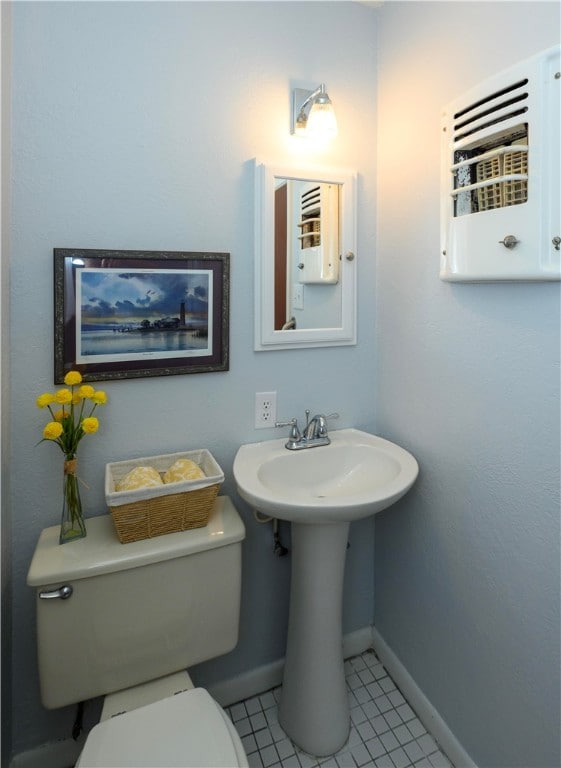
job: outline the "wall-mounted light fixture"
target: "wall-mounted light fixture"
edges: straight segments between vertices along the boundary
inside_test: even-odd
[[[337,123],[332,103],[325,89],[323,82],[316,90],[312,91],[301,89],[294,89],[293,96],[292,133],[301,136],[312,136],[318,138],[334,138],[337,134]]]

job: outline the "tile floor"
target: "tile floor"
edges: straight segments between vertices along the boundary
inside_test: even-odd
[[[243,742],[251,768],[315,768],[320,765],[327,768],[453,768],[450,760],[446,757],[405,699],[373,651],[368,651],[344,662],[351,714],[351,729],[348,741],[338,754],[325,758],[312,757],[293,745],[279,725],[277,708],[281,687],[230,706],[227,710]]]

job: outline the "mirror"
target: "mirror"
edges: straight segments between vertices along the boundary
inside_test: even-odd
[[[356,344],[356,261],[355,257],[356,219],[356,176],[355,172],[311,167],[297,169],[255,161],[255,351]]]

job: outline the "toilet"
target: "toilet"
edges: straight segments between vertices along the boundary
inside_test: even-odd
[[[28,573],[27,584],[36,590],[37,642],[41,700],[46,709],[54,709],[104,695],[101,721],[90,731],[75,768],[128,767],[232,768],[249,765],[240,738],[223,709],[203,688],[195,687],[187,671],[188,667],[229,652],[237,645],[241,589],[241,543],[245,537],[244,524],[228,496],[218,496],[206,526],[125,544],[119,543],[110,514],[87,519],[87,538],[60,546],[58,525],[42,531]]]

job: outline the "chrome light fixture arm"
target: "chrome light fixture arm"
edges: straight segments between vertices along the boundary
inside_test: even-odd
[[[332,131],[336,131],[336,126],[331,99],[327,93],[324,82],[313,91],[309,91],[302,89],[295,89],[293,92],[293,106],[292,129],[293,134],[305,135],[308,127],[308,123],[312,110],[316,105],[320,108],[329,110],[332,116]]]
[[[296,128],[306,129],[309,111],[306,111],[306,107],[310,104],[310,109],[315,100],[320,94],[324,94],[327,96],[325,89],[325,84],[322,83],[319,87],[312,91],[300,106],[296,120]]]

